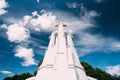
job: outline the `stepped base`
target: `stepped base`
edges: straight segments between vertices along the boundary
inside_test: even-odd
[[[42,69],[38,71],[36,76],[34,77],[32,77],[25,80],[98,80],[91,77],[87,77],[82,70],[78,72],[80,72],[79,74],[76,70],[75,72],[75,69],[69,69],[59,70],[55,69],[46,68]]]

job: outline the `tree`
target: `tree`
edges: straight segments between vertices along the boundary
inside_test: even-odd
[[[24,73],[19,75],[15,75],[12,77],[8,77],[2,80],[26,80],[24,79],[34,76],[32,74],[28,73]]]
[[[39,60],[38,67],[40,67],[41,63],[42,65],[43,60],[41,60],[40,62]],[[34,77],[37,73],[37,72],[36,70],[34,73]]]
[[[4,80],[12,80],[11,77],[5,77],[7,78],[3,79]]]
[[[100,70],[102,69],[97,68],[93,68],[92,66],[85,62],[81,62],[81,63],[83,66],[85,70],[87,75],[95,78],[99,80],[120,80],[120,77],[116,76],[113,76],[109,74],[104,71]]]
[[[41,60],[40,62],[39,60],[38,67],[42,64],[43,60]]]

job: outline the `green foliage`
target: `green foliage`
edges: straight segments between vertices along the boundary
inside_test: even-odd
[[[34,76],[32,74],[28,73],[24,73],[19,75],[15,75],[12,77],[8,77],[2,80],[26,80],[24,79]]]
[[[83,66],[85,70],[87,75],[95,78],[99,80],[120,80],[120,76],[113,76],[109,74],[104,71],[100,70],[102,69],[97,68],[93,68],[92,66],[85,62],[81,62],[81,63]]]
[[[39,60],[38,67],[42,64],[43,60],[41,60],[40,62]],[[34,73],[34,77],[37,73],[37,72],[36,70]]]
[[[36,70],[34,73],[34,76],[36,76],[37,72]]]
[[[39,60],[38,67],[42,64],[43,60],[41,60],[40,62]]]
[[[12,78],[10,77],[8,77],[4,79],[2,80],[12,80]]]

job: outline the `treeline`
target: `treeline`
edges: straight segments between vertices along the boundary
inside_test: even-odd
[[[8,77],[2,80],[24,80],[28,78],[34,76],[32,74],[28,73],[24,73],[19,75],[15,75],[12,77]]]
[[[120,80],[120,76],[115,75],[113,76],[109,74],[104,71],[100,70],[102,69],[97,68],[93,68],[92,66],[85,62],[81,62],[81,63],[83,66],[85,70],[87,75],[95,78],[99,80]]]
[[[93,68],[92,66],[85,62],[81,62],[81,63],[83,66],[85,70],[87,75],[95,78],[99,80],[120,80],[120,76],[115,75],[113,76],[109,74],[104,71],[100,70],[102,69],[97,68]],[[36,74],[36,70],[33,75],[29,73],[24,73],[19,75],[15,75],[12,77],[8,77],[2,80],[25,80],[27,78],[34,76]],[[42,61],[39,61],[41,62],[37,65],[41,65]]]

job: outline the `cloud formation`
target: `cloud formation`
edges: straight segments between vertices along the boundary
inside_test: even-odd
[[[30,49],[25,48],[20,46],[18,46],[15,51],[17,53],[13,55],[16,57],[24,59],[23,60],[22,64],[21,62],[22,66],[26,66],[37,65],[37,64],[33,57],[34,57],[33,49],[30,48]]]
[[[75,40],[75,46],[77,46],[77,51],[78,49],[79,56],[83,56],[96,51],[100,51],[108,53],[112,52],[116,52],[120,51],[120,41],[116,40],[112,38],[106,38],[99,34],[94,35],[86,32],[81,32],[83,31],[80,32],[77,34],[78,38],[79,39]]]
[[[94,22],[94,18],[99,16],[99,15],[96,11],[92,10],[88,11],[83,5],[79,8],[81,8],[80,15],[80,17],[73,16],[73,14],[69,14],[68,12],[60,11],[56,11],[58,10],[52,11],[52,10],[48,12],[49,11],[43,10],[42,9],[40,13],[39,13],[36,11],[32,12],[32,15],[27,15],[23,16],[23,19],[17,22],[15,21],[17,20],[12,19],[14,20],[11,20],[16,22],[14,24],[17,24],[22,26],[26,28],[32,29],[36,31],[44,30],[49,31],[51,31],[56,28],[54,28],[55,23],[63,21],[61,22],[63,22],[67,23],[69,27],[69,29],[72,29],[74,31],[82,29],[84,29],[92,27],[95,25]],[[13,25],[13,24],[9,25],[8,27],[12,25]],[[72,27],[74,26],[77,28]]]
[[[31,15],[25,15],[22,20],[17,21],[11,18],[12,19],[12,23],[10,25],[10,22],[8,26],[8,24],[4,24],[0,26],[0,27],[5,29],[7,30],[6,35],[7,33],[8,39],[9,41],[17,43],[27,45],[24,47],[28,47],[30,40],[29,42],[29,38],[31,38],[30,33],[31,28],[32,30],[39,31],[44,30],[49,31],[53,28],[49,28],[53,25],[56,18],[57,17],[51,14],[53,13],[47,12],[45,13],[44,11],[40,11],[42,12],[38,14],[38,13],[39,12],[35,11],[31,13],[33,14]],[[23,59],[25,61],[22,64],[22,66],[25,66],[36,65],[36,63],[34,59],[33,60],[34,53],[33,55],[33,50],[31,49],[29,49],[21,47],[17,47],[15,56]],[[25,56],[24,54],[23,56],[21,55],[25,52],[23,51],[27,52]],[[31,54],[28,54],[29,52]],[[30,59],[30,63],[29,61]],[[27,56],[28,55],[28,58]]]
[[[5,70],[1,70],[0,73],[10,76],[11,76],[15,75],[10,71]]]
[[[29,30],[27,29],[22,25],[16,23],[14,24],[9,25],[7,29],[9,29],[7,31],[8,39],[12,42],[21,42],[27,39],[28,37],[29,39]]]
[[[35,28],[35,30],[41,31],[39,30],[41,29],[45,30],[51,27],[52,25],[53,24],[54,24],[56,17],[57,16],[55,16],[51,13],[50,12],[44,13],[41,15],[39,15],[36,11],[32,13],[34,14],[33,15],[29,23]]]
[[[120,76],[120,65],[115,65],[117,66],[109,66],[105,68],[107,69],[106,72],[112,75],[116,75]]]
[[[45,30],[47,30],[48,31],[52,29],[51,25],[52,26],[55,22],[56,18],[57,17],[50,12],[47,12],[41,11],[41,13],[39,13],[36,11],[35,11],[31,13],[33,14],[31,16],[29,15],[25,15],[23,18],[22,22],[24,26],[28,26],[27,27],[32,29],[36,31]],[[41,14],[41,15],[40,16],[40,14]],[[48,29],[49,27],[49,30]]]
[[[40,4],[40,0],[36,0],[38,4],[39,2]]]
[[[93,27],[97,26],[96,25],[94,18],[101,16],[100,15],[100,14],[93,10],[88,10],[82,5],[78,7],[80,8],[80,10],[79,15],[81,16],[77,17],[73,15],[75,14],[71,14],[67,12],[63,11],[52,11],[51,10],[52,14],[53,12],[56,17],[56,22],[62,22],[60,21],[67,23],[68,27],[67,28],[72,30],[74,32],[81,30],[87,29]]]
[[[8,7],[8,2],[7,4],[6,0],[0,0],[0,15],[2,15],[6,13],[7,11],[4,9]]]
[[[85,55],[89,54],[96,51],[102,51],[108,53],[112,52],[116,52],[120,51],[120,41],[117,40],[111,37],[109,37],[107,38],[102,36],[102,34],[91,34],[85,30],[91,29],[93,27],[97,27],[97,25],[95,19],[95,18],[100,16],[102,14],[100,13],[95,12],[97,11],[91,10],[87,10],[82,4],[80,8],[81,9],[80,13],[80,17],[78,18],[75,17],[70,15],[71,14],[63,14],[62,12],[62,15],[58,15],[57,17],[64,15],[64,17],[62,21],[64,21],[68,23],[68,29],[71,29],[73,31],[73,35],[74,33],[76,34],[78,38],[74,40],[75,44],[76,47],[79,54],[80,57],[81,55],[81,57]]]
[[[67,2],[66,4],[68,8],[70,8],[74,9],[79,7],[81,5],[76,2],[72,2],[74,3]]]
[[[88,10],[82,5],[78,8],[82,9],[80,11],[79,17],[74,16],[74,15],[64,11],[57,11],[52,10],[48,12],[48,11],[43,10],[39,13],[36,11],[32,12],[32,14],[30,15],[25,15],[22,20],[17,23],[12,24],[8,26],[8,30],[7,35],[8,33],[8,39],[13,42],[16,41],[20,42],[24,41],[30,37],[29,33],[30,35],[29,29],[31,29],[37,31],[51,31],[55,29],[54,24],[61,21],[67,23],[68,26],[67,29],[72,30],[73,34],[75,33],[78,37],[78,39],[74,40],[75,44],[76,47],[77,45],[78,53],[80,53],[79,56],[83,56],[93,52],[96,51],[104,51],[108,53],[109,52],[113,52],[111,51],[117,52],[115,51],[120,51],[120,41],[116,40],[112,38],[106,38],[104,37],[100,34],[91,34],[88,32],[86,32],[86,29],[91,29],[92,27],[96,27],[96,25],[95,18],[100,16],[101,15],[94,10]],[[5,25],[2,27],[6,27]],[[22,35],[22,37],[19,36]],[[107,44],[109,45],[104,45]],[[27,42],[26,44],[28,44]]]
[[[107,0],[93,0],[97,3],[99,3],[109,1]]]

